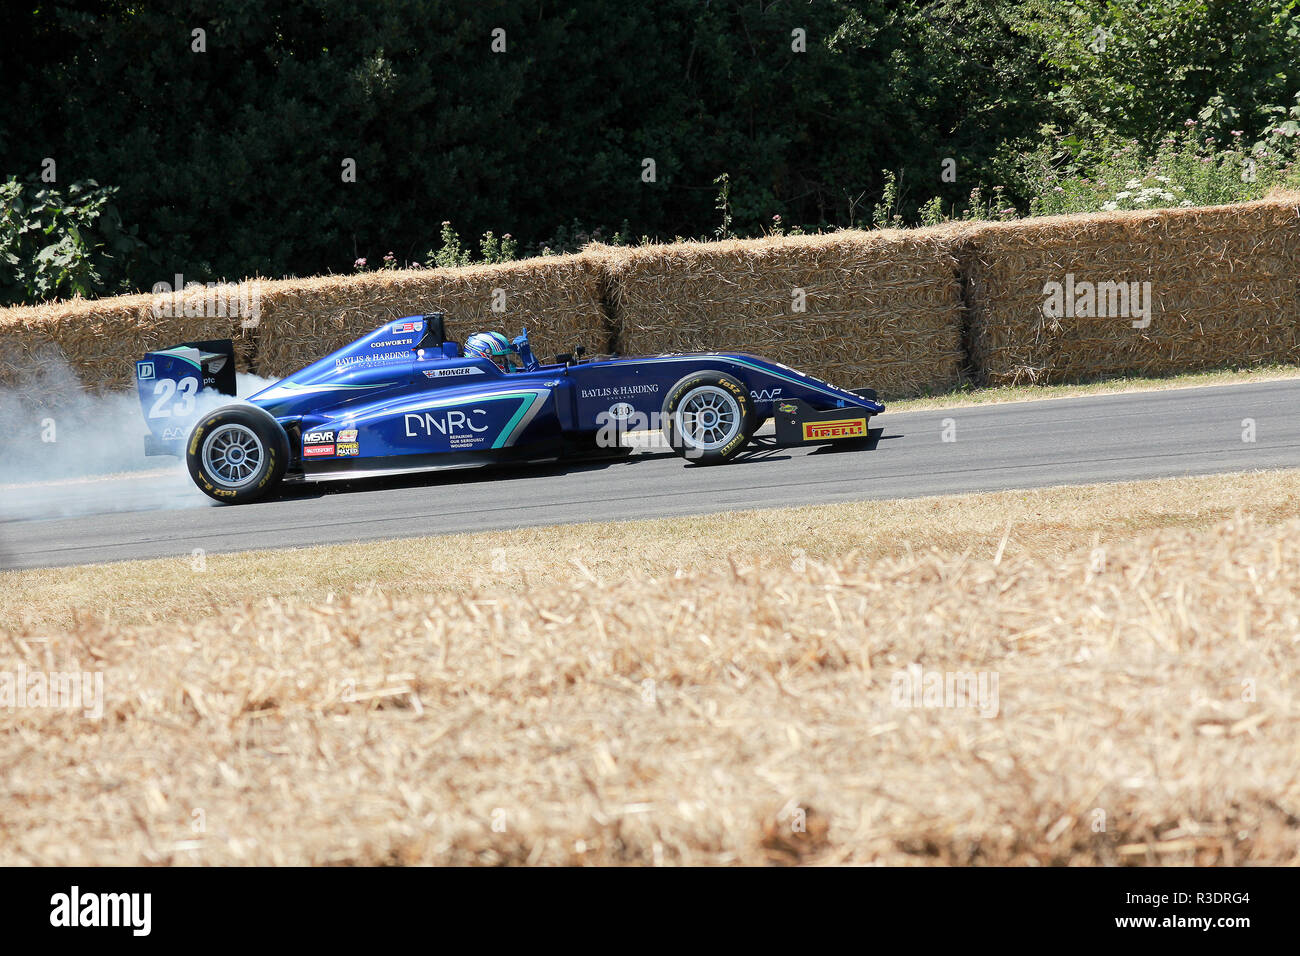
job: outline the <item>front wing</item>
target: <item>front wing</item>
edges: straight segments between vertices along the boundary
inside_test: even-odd
[[[866,441],[869,437],[869,422],[873,412],[863,407],[836,408],[818,411],[799,398],[778,403],[774,411],[775,437],[778,446],[800,446],[845,441]]]

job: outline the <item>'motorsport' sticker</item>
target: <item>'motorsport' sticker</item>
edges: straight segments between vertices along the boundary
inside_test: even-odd
[[[304,448],[304,457],[317,457],[332,456],[336,453],[334,444],[324,444],[322,445],[311,445]]]

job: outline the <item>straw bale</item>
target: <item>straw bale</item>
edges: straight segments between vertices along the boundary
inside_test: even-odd
[[[1162,375],[1233,366],[1300,362],[1300,304],[1297,300],[1296,262],[1300,257],[1300,195],[1279,194],[1263,201],[1223,206],[1066,216],[979,225],[967,232],[973,364],[988,384],[1074,381],[1123,375]],[[1064,282],[1070,273],[1076,282],[1150,282],[1151,318],[1147,328],[1134,328],[1135,317],[1051,317],[1044,315],[1045,286],[1049,281]]]
[[[952,387],[959,381],[962,363],[960,283],[949,230],[845,231],[824,235],[649,246],[624,251],[600,250],[606,257],[621,352],[632,353],[671,351],[739,350],[760,354],[848,387],[871,386],[886,394],[906,394]],[[796,290],[803,290],[806,312],[795,311]]]
[[[193,290],[165,296],[142,294],[94,300],[75,299],[0,310],[0,385],[16,386],[32,380],[41,369],[65,361],[84,387],[97,389],[126,386],[134,381],[134,361],[149,350],[168,347],[180,342],[230,338],[235,342],[238,371],[249,371],[253,345],[252,329],[244,329],[240,316],[186,315],[205,311],[207,290]]]
[[[258,281],[260,316],[256,327],[244,328],[239,317],[180,318],[205,293],[194,289],[174,296],[178,318],[157,314],[155,296],[139,295],[0,310],[0,385],[24,381],[22,369],[64,357],[87,387],[129,385],[132,360],[151,348],[205,338],[235,338],[239,370],[283,377],[393,318],[436,311],[447,313],[449,336],[460,340],[477,329],[498,329],[512,336],[527,325],[537,354],[544,358],[581,344],[592,354],[724,350],[752,351],[850,387],[869,385],[890,396],[940,391],[958,385],[966,373],[987,384],[1075,381],[1134,374],[1159,375],[1225,367],[1300,362],[1300,308],[1294,264],[1300,251],[1300,193],[1277,193],[1262,201],[1227,206],[1095,214],[932,228],[616,248],[596,245],[581,254],[486,266]],[[1152,315],[1149,327],[1133,328],[1134,316],[1050,317],[1044,314],[1045,284],[1069,276],[1080,282],[1150,282]],[[805,311],[795,311],[797,290],[802,290]]]
[[[601,274],[594,260],[578,255],[536,258],[492,266],[481,265],[450,269],[385,271],[352,276],[334,276],[264,282],[256,372],[264,376],[282,377],[368,333],[386,321],[410,315],[444,312],[448,337],[461,340],[478,330],[498,330],[513,338],[526,325],[534,351],[541,360],[580,344],[596,355],[611,350],[611,331],[602,304]]]

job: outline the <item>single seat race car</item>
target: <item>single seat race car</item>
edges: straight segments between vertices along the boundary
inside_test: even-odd
[[[525,332],[511,343],[509,360],[500,363],[471,354],[445,337],[443,314],[434,313],[393,321],[241,402],[200,411],[216,395],[235,395],[234,349],[230,340],[191,342],[146,354],[136,365],[137,390],[148,427],[145,454],[181,457],[199,489],[220,502],[245,503],[271,493],[281,482],[511,460],[537,460],[630,453],[622,436],[631,431],[662,430],[670,446],[691,463],[714,464],[734,460],[768,418],[775,419],[774,446],[867,441],[869,419],[885,409],[871,389],[845,390],[780,364],[744,353],[669,354],[584,360],[580,348],[545,365],[534,358]]]

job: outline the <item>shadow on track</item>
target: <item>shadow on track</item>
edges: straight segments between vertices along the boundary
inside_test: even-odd
[[[679,458],[673,451],[660,448],[636,448],[625,454],[594,458],[470,465],[397,474],[382,474],[309,481],[285,485],[267,500],[301,500],[360,492],[423,487],[446,488],[469,484],[543,478],[603,471],[610,468],[656,460]],[[768,444],[760,439],[726,467],[791,460],[790,449]],[[864,450],[874,446],[879,430],[862,442],[846,443],[845,447],[824,446],[811,453],[829,453],[837,451]],[[683,467],[717,467],[682,461]]]
[[[471,465],[387,475],[373,475],[310,481],[284,485],[270,500],[295,500],[324,497],[337,494],[420,487],[436,488],[512,480],[542,478],[599,471],[628,462],[634,456],[624,455],[612,458],[578,461],[545,461]]]

